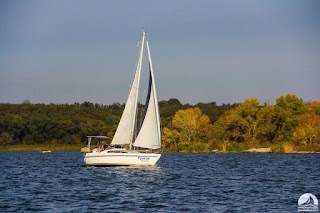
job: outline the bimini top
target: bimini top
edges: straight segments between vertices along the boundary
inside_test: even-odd
[[[87,138],[91,138],[104,139],[111,139],[112,141],[112,138],[105,136],[87,136]]]

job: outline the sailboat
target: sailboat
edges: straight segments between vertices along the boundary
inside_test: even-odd
[[[162,153],[161,138],[160,120],[156,89],[153,66],[152,65],[151,55],[146,32],[142,32],[138,61],[126,104],[115,134],[110,144],[104,144],[108,137],[104,136],[88,136],[88,141],[87,146],[81,152],[85,152],[84,157],[84,164],[92,166],[117,166],[140,165],[155,165],[160,158]],[[145,47],[147,50],[149,65],[149,81],[146,100],[143,112],[138,126],[137,123],[138,99],[144,51]],[[95,149],[91,149],[93,139],[94,140],[98,140],[97,145]]]

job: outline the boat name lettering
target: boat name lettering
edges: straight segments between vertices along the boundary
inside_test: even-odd
[[[148,162],[150,159],[150,157],[138,157],[139,160],[144,162]]]

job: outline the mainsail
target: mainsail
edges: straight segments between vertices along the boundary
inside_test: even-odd
[[[134,128],[136,114],[137,108],[137,104],[139,92],[139,88],[141,71],[143,55],[144,44],[145,38],[145,32],[143,32],[140,52],[135,74],[131,87],[127,101],[121,118],[119,124],[112,141],[111,144],[117,144],[121,145],[126,144],[130,144],[132,140]]]

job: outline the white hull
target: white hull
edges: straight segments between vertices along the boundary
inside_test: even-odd
[[[141,165],[155,165],[158,160],[160,159],[161,155],[162,154],[152,153],[140,153],[136,152],[118,153],[110,153],[103,151],[102,152],[88,153],[86,153],[84,159],[84,163],[89,166],[120,166]]]

